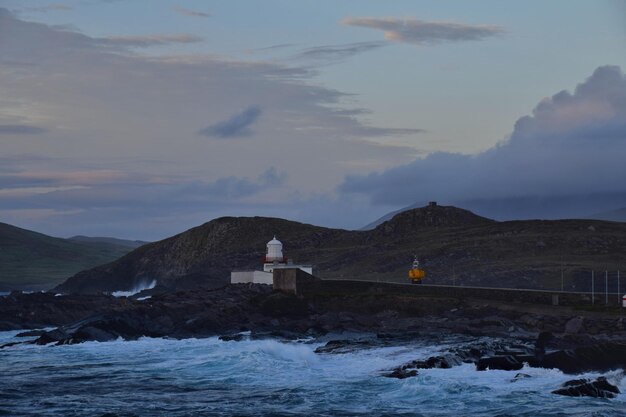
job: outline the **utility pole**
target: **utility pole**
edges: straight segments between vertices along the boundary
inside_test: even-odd
[[[452,270],[453,274],[453,286],[456,286],[456,280],[455,271],[455,267],[453,264],[453,272]]]
[[[608,270],[609,269],[605,270],[605,305],[608,305]]]
[[[595,279],[594,275],[594,271],[592,269],[592,286],[591,290],[592,296],[592,305],[596,304],[595,303],[594,285]]]
[[[561,292],[565,291],[564,290],[564,280],[563,263],[563,259],[561,255]]]
[[[620,273],[619,266],[618,264],[617,279],[617,289],[618,301],[618,305],[620,304],[622,300],[621,296],[620,287]]]

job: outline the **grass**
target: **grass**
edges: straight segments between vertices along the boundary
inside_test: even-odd
[[[67,278],[82,270],[110,262],[129,252],[131,248],[104,242],[82,242],[52,237],[5,224],[0,223],[0,290],[18,289],[27,290],[34,290],[49,289],[62,282]]]

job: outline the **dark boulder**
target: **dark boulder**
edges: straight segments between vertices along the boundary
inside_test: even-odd
[[[240,333],[236,334],[228,335],[222,335],[218,337],[219,340],[224,341],[241,341],[244,339],[244,335]]]
[[[580,373],[590,371],[607,371],[615,369],[626,369],[626,343],[612,342],[606,342],[587,346],[547,353],[537,365],[546,368],[556,368],[566,373]]]
[[[45,333],[47,332],[44,330],[28,330],[30,331],[25,331],[17,334],[15,337],[39,337]]]
[[[406,369],[396,368],[391,372],[384,375],[385,376],[391,378],[403,379],[416,376],[418,375],[418,371],[415,369]]]
[[[321,346],[315,349],[315,353],[347,353],[355,350],[359,348],[368,347],[372,345],[372,342],[368,340],[353,340],[347,339],[345,340],[332,340],[328,342],[323,346]]]
[[[85,341],[93,341],[104,342],[114,340],[119,337],[108,331],[103,330],[99,328],[90,326],[83,326],[72,335],[72,343],[79,343]]]
[[[477,370],[493,369],[508,370],[520,370],[525,362],[532,367],[552,368],[561,370],[562,372],[572,374],[593,371],[603,372],[615,369],[626,369],[626,343],[620,342],[599,342],[591,338],[586,338],[571,340],[571,338],[557,338],[548,332],[542,332],[536,342],[534,352],[512,349],[504,349],[504,351],[496,351],[494,355],[485,355],[476,362]],[[546,347],[554,349],[555,345],[561,348],[546,353]]]
[[[418,372],[417,369],[432,369],[436,368],[441,369],[448,369],[454,366],[462,365],[464,359],[454,354],[446,354],[442,356],[434,356],[424,360],[415,360],[390,370],[392,371],[384,376],[389,377],[401,379],[416,376]]]
[[[586,379],[580,379],[568,381],[559,389],[551,392],[554,394],[576,397],[585,396],[599,398],[614,398],[616,394],[620,393],[618,388],[607,381],[606,377],[600,377],[593,381]]]
[[[427,359],[422,361],[422,360],[413,361],[406,365],[414,368],[423,369],[431,369],[435,368],[444,369],[448,369],[454,366],[457,366],[463,363],[463,361],[459,356],[451,354],[446,354],[448,355],[430,357]]]
[[[479,359],[475,366],[478,371],[483,371],[488,369],[495,370],[493,369],[504,370],[519,370],[523,368],[523,363],[516,356],[510,355],[501,355],[497,356],[489,357]]]
[[[51,343],[57,343],[68,338],[68,333],[63,330],[59,328],[60,329],[56,329],[43,333],[39,338],[34,341],[35,344],[41,345],[45,345]]]

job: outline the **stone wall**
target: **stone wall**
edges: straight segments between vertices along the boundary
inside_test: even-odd
[[[306,285],[321,281],[320,279],[298,268],[287,268],[283,269],[273,269],[273,289],[298,295],[302,295],[301,289],[306,287]]]
[[[374,282],[368,281],[333,280],[307,280],[295,283],[295,293],[299,295],[308,296],[331,294],[335,295],[342,294],[365,293],[392,294],[422,296],[465,298],[492,300],[507,302],[535,304],[573,306],[591,305],[591,294],[586,293],[557,292],[534,290],[506,289],[452,286],[412,285]],[[605,304],[605,293],[595,293],[595,304],[599,306]],[[609,305],[614,306],[618,304],[618,294],[609,294]]]

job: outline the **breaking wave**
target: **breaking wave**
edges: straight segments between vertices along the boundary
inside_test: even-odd
[[[410,360],[431,356],[452,345],[416,343],[410,345],[365,349],[339,354],[317,354],[314,349],[321,344],[308,341],[282,342],[274,340],[221,341],[214,338],[175,340],[143,338],[137,341],[89,342],[77,345],[55,346],[20,345],[0,350],[0,366],[7,370],[0,379],[0,415],[77,416],[103,415],[134,416],[242,415],[247,416],[302,415],[343,416],[362,415],[450,416],[467,415],[496,416],[623,416],[626,409],[626,394],[620,394],[614,399],[575,398],[558,396],[550,393],[564,382],[577,377],[598,377],[597,372],[578,376],[566,375],[559,371],[526,367],[520,371],[476,371],[473,365],[467,364],[449,369],[420,370],[416,377],[401,380],[383,377],[386,371]],[[621,372],[604,373],[622,392],[626,392],[626,383]],[[0,332],[0,343],[13,341],[16,332]],[[526,374],[525,378],[514,378],[518,372]]]
[[[156,280],[152,280],[150,283],[146,283],[146,282],[135,285],[131,290],[125,291],[117,291],[111,293],[115,297],[129,297],[137,294],[145,290],[153,289],[156,286],[157,282]]]

